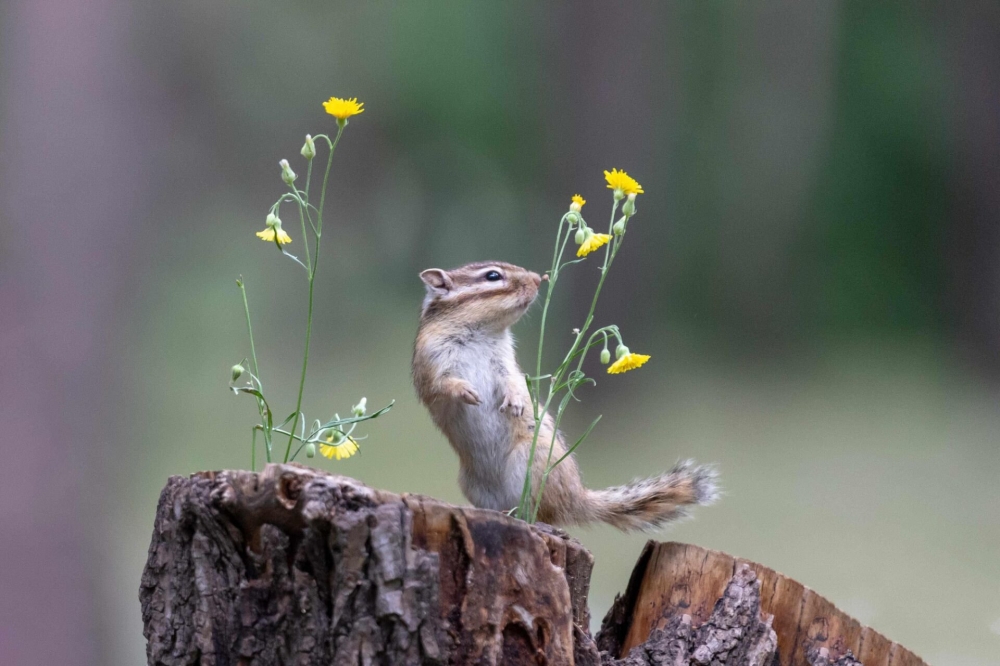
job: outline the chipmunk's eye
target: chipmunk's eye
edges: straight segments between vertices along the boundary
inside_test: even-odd
[[[502,275],[496,271],[490,271],[485,274],[484,278],[488,281],[498,281],[502,279]]]

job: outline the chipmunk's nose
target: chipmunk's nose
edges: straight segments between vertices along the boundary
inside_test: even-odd
[[[536,288],[539,287],[542,280],[542,277],[538,274],[533,272],[529,272],[529,276],[535,284]]]

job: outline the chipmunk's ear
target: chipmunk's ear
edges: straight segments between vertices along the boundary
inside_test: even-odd
[[[453,281],[446,271],[436,268],[432,268],[423,271],[420,275],[421,280],[425,283],[429,294],[442,295],[450,291],[453,287]]]

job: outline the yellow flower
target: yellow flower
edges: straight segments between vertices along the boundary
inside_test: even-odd
[[[279,245],[287,244],[292,242],[291,237],[282,229],[280,219],[272,213],[266,217],[266,229],[255,233],[262,240],[269,242],[274,242],[276,237]]]
[[[327,113],[342,121],[352,116],[363,113],[364,109],[364,103],[358,103],[357,98],[345,99],[332,97],[327,101],[322,103]]]
[[[262,239],[269,242],[274,242],[276,235],[278,244],[283,245],[293,242],[291,238],[282,228],[276,228],[270,227],[256,233],[257,236]]]
[[[647,355],[627,353],[613,363],[606,371],[610,374],[617,374],[629,371],[640,367],[648,361],[651,357]]]
[[[632,194],[640,194],[644,192],[640,184],[625,172],[614,169],[610,172],[604,171],[608,189],[621,190],[625,195]]]
[[[346,436],[339,444],[332,444],[334,438],[332,434],[325,439],[330,444],[321,444],[319,447],[320,454],[329,459],[337,458],[338,461],[352,456],[359,451],[359,446],[353,438]]]
[[[606,244],[611,240],[611,236],[607,234],[593,234],[586,238],[578,250],[577,255],[579,257],[584,257]]]
[[[581,195],[575,194],[572,198],[572,203],[579,204],[577,205],[581,208],[585,205],[586,201]]]

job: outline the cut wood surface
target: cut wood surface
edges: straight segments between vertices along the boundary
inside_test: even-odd
[[[908,650],[839,610],[829,601],[804,585],[767,567],[719,552],[681,543],[660,543],[649,541],[634,570],[626,593],[618,598],[598,640],[602,648],[623,656],[647,640],[651,632],[672,617],[689,615],[695,627],[708,619],[730,580],[741,567],[749,567],[759,581],[761,612],[773,617],[772,625],[777,635],[779,664],[783,666],[797,666],[807,664],[833,664],[846,657],[842,663],[853,663],[852,656],[866,666],[926,666],[925,662]],[[617,611],[617,620],[610,618]]]
[[[580,543],[560,530],[543,525],[530,525],[497,512],[448,505],[430,498],[374,490],[354,480],[293,464],[267,466],[263,472],[206,472],[170,479],[162,490],[140,594],[149,665],[268,666],[283,664],[522,664],[630,666],[699,664],[773,666],[776,652],[782,665],[857,666],[854,655],[866,666],[915,666],[924,664],[906,650],[852,620],[809,589],[762,566],[692,546],[648,542],[625,592],[617,598],[595,640],[590,634],[587,601],[593,559]]]
[[[773,666],[778,639],[771,625],[771,617],[760,612],[760,585],[752,569],[744,564],[731,576],[708,616],[699,621],[681,609],[677,613],[671,609],[659,618],[642,642],[625,647],[620,640],[629,630],[636,608],[645,605],[641,598],[618,597],[606,616],[598,638],[603,666],[639,666],[705,664],[724,666]]]

